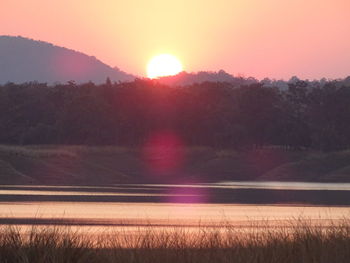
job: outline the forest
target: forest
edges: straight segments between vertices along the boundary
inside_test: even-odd
[[[31,145],[47,144],[74,145],[112,145],[138,147],[146,143],[151,134],[165,131],[177,135],[186,146],[208,146],[218,148],[227,148],[239,150],[276,146],[290,150],[300,150],[311,149],[325,151],[336,151],[350,148],[350,85],[340,81],[317,82],[312,85],[306,81],[289,82],[287,90],[265,85],[261,82],[240,86],[223,82],[206,82],[178,87],[164,85],[157,80],[137,79],[132,82],[112,83],[108,78],[105,84],[97,85],[93,83],[77,84],[73,81],[63,84],[50,85],[43,83],[32,82],[20,84],[8,83],[0,87],[0,144]]]

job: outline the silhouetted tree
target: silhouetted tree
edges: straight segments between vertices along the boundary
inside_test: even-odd
[[[204,82],[182,87],[170,87],[154,80],[140,79],[127,83],[113,83],[107,78],[106,83],[98,86],[91,82],[79,85],[72,81],[54,86],[33,82],[21,84],[8,83],[0,87],[0,143],[11,144],[89,144],[100,145],[109,144],[131,146],[139,146],[145,144],[151,135],[160,131],[171,131],[176,134],[183,140],[185,145],[202,145],[222,148],[226,147],[238,149],[259,148],[273,145],[295,150],[309,148],[326,151],[350,148],[350,85],[345,81],[331,81],[309,82],[294,78],[288,84],[288,89],[281,89],[272,86],[276,81],[265,80],[259,83],[255,80],[249,85],[236,85],[226,82]]]

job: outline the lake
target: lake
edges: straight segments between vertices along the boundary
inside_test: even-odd
[[[56,186],[34,185],[0,185],[0,223],[4,225],[63,225],[82,226],[90,228],[105,227],[132,227],[152,225],[160,227],[177,226],[195,227],[199,225],[206,226],[216,226],[226,223],[243,226],[252,221],[260,222],[268,220],[274,224],[300,217],[320,222],[326,222],[330,219],[335,220],[350,216],[350,183],[312,183],[290,182],[220,182],[209,184],[171,185],[159,184],[138,184],[99,186]]]

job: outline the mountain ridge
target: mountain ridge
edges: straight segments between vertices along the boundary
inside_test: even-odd
[[[0,36],[0,83],[14,82],[19,83],[34,81],[51,83],[60,82],[66,82],[72,80],[81,83],[91,81],[97,83],[101,83],[105,82],[107,77],[114,81],[131,81],[135,79],[135,76],[126,73],[116,68],[113,68],[94,57],[72,49],[55,45],[51,43],[39,40],[35,40],[19,36]]]

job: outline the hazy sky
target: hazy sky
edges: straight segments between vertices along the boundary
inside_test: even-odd
[[[161,53],[170,53],[175,55],[181,60],[186,71],[211,70],[223,69],[230,73],[260,78],[267,77],[288,79],[294,75],[310,79],[323,77],[334,78],[350,76],[350,0],[183,0],[67,0],[0,0],[0,35],[19,35],[45,41],[93,55],[111,66],[117,66],[125,71],[140,75],[146,75],[146,65],[152,56]]]

